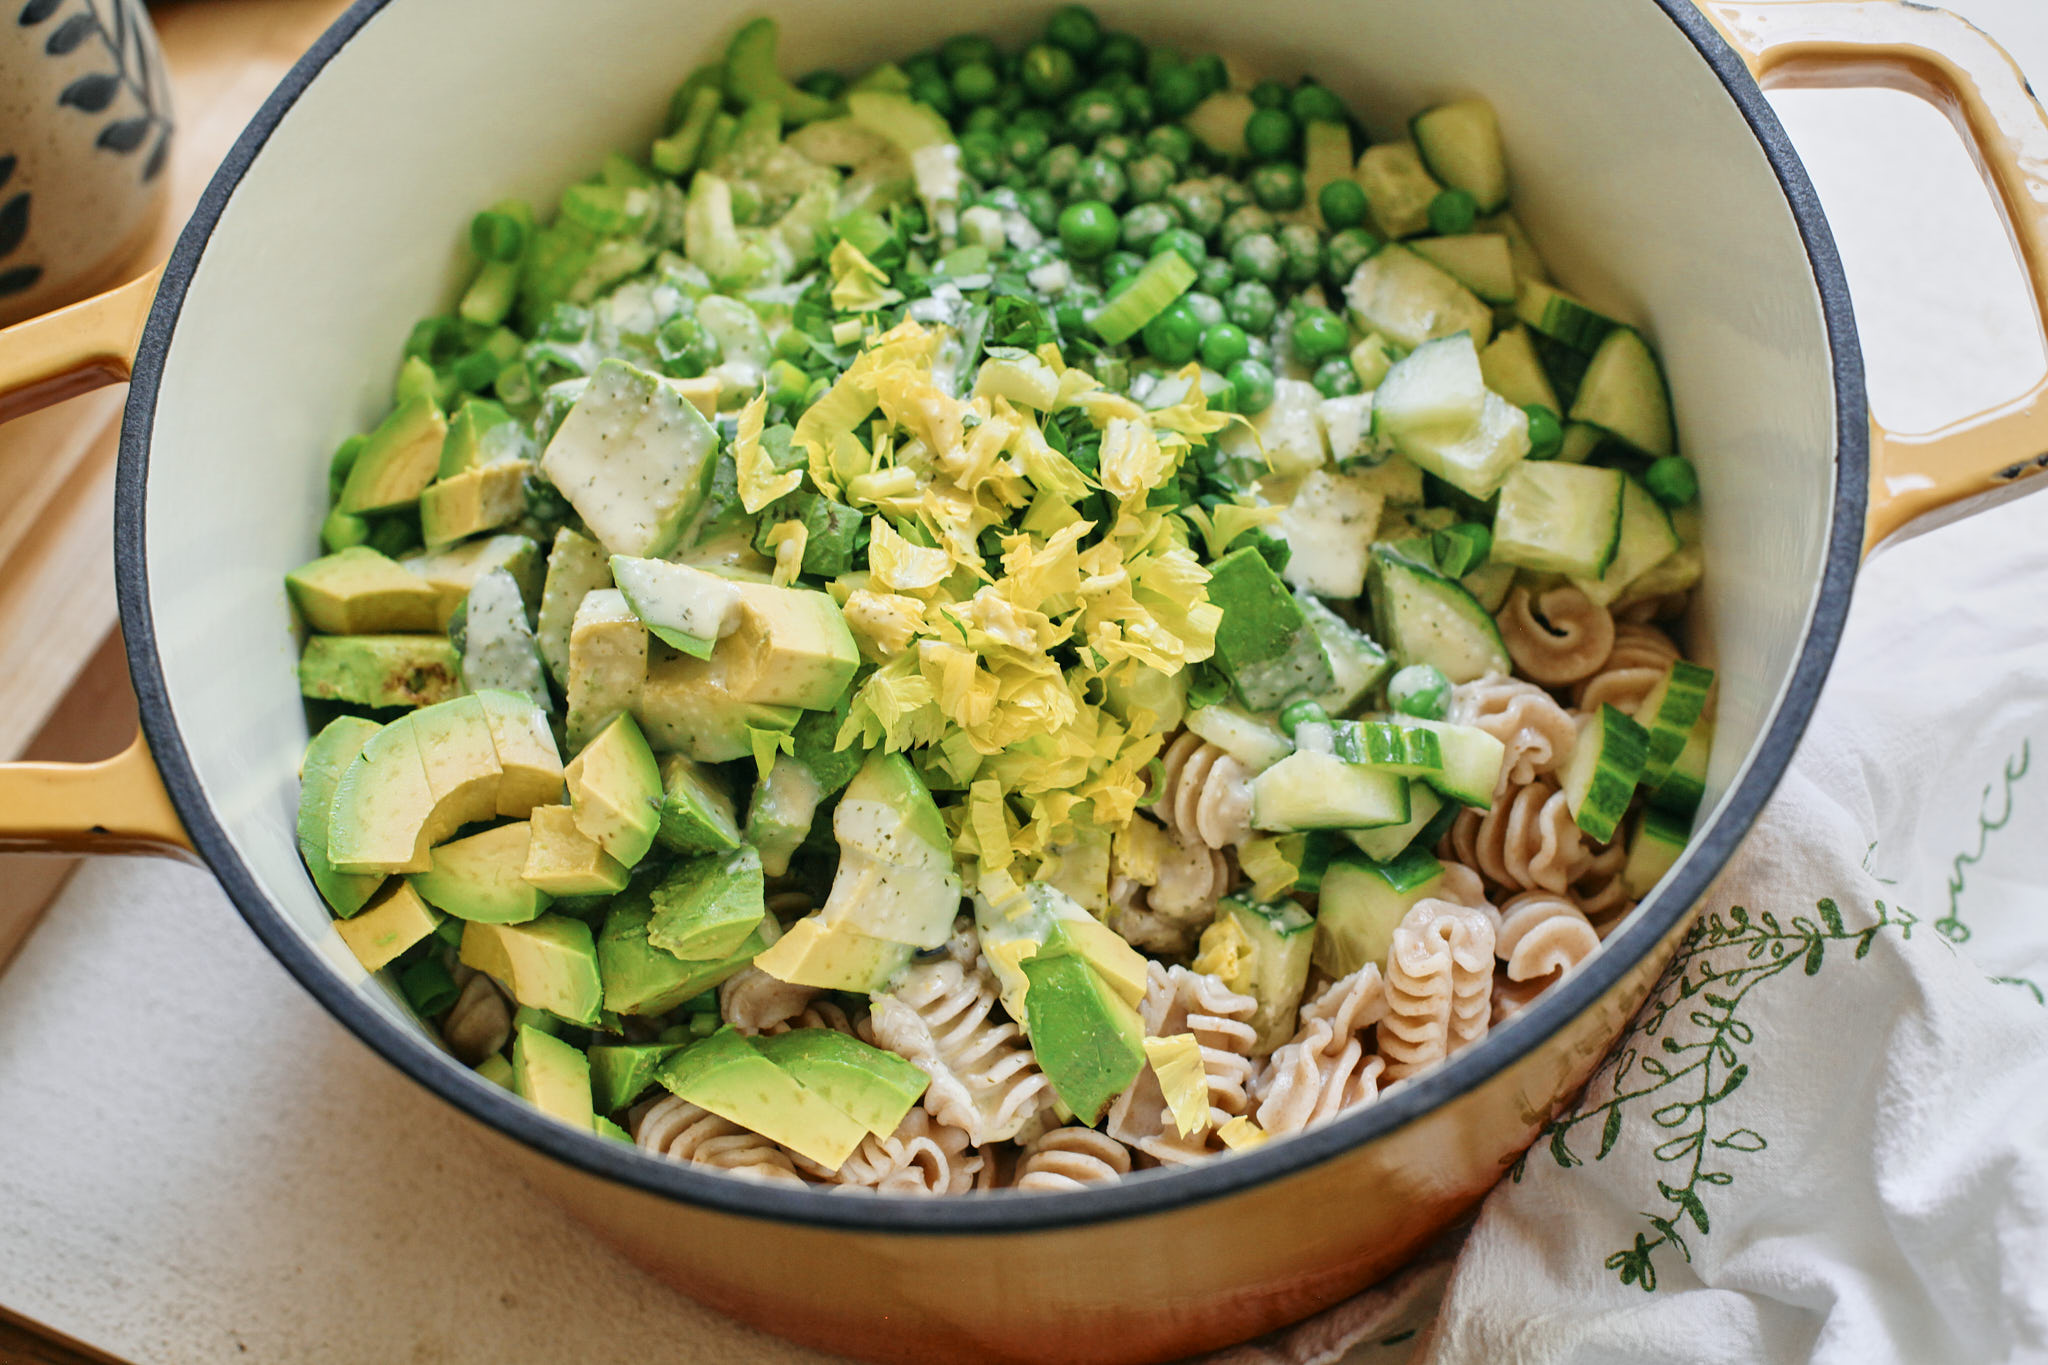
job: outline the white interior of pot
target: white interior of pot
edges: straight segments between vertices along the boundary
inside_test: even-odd
[[[544,203],[615,148],[645,146],[675,84],[761,6],[758,0],[706,0],[682,12],[666,0],[610,0],[594,7],[537,0],[393,0],[326,66],[283,119],[236,188],[190,284],[166,362],[152,435],[146,511],[149,588],[162,667],[179,729],[221,824],[280,912],[381,1010],[409,1019],[396,997],[368,981],[336,935],[295,851],[296,767],[306,740],[283,574],[317,553],[330,451],[385,411],[401,345],[416,318],[443,307],[463,282],[465,223],[480,206],[510,194]],[[1816,289],[1783,193],[1737,108],[1684,36],[1650,0],[1379,0],[1371,6],[1246,6],[1234,0],[1179,0],[1173,6],[1103,5],[1105,20],[1188,51],[1219,50],[1251,74],[1317,74],[1387,136],[1428,103],[1477,91],[1500,112],[1516,188],[1514,204],[1564,285],[1648,329],[1668,368],[1684,450],[1699,464],[1709,568],[1694,618],[1694,650],[1720,666],[1719,727],[1704,811],[1713,812],[1745,766],[1795,662],[1821,570],[1832,487],[1832,369]],[[858,69],[975,28],[1015,42],[1037,29],[1044,10],[974,1],[937,8],[904,0],[767,5],[783,21],[785,70]]]

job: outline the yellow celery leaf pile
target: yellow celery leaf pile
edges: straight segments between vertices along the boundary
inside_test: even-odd
[[[1057,347],[1002,353],[984,362],[969,397],[953,397],[940,372],[959,349],[947,330],[906,322],[875,338],[797,423],[793,440],[817,489],[869,514],[868,567],[831,585],[871,670],[857,685],[839,742],[906,751],[942,786],[966,794],[945,809],[965,875],[993,900],[1004,901],[1059,846],[1124,828],[1142,800],[1184,685],[1181,670],[1212,655],[1220,615],[1179,505],[1148,506],[1149,495],[1173,478],[1186,454],[1234,418],[1208,410],[1193,366],[1185,374],[1187,398],[1151,412],[1064,363]],[[759,413],[741,423],[735,456],[749,509],[788,490],[761,453]],[[1093,477],[1050,445],[1042,423],[1077,409],[1101,441]],[[1001,553],[982,553],[990,530]]]

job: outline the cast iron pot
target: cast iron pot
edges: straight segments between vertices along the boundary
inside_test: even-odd
[[[1618,1036],[1786,766],[1831,662],[1861,552],[1924,514],[1996,496],[2048,459],[2043,390],[1944,431],[1902,438],[1871,424],[1847,290],[1824,217],[1757,79],[1903,86],[1947,107],[1978,152],[2041,298],[2048,281],[2048,120],[2006,55],[1955,16],[1887,1],[1689,6],[1682,0],[1400,0],[1258,8],[1236,0],[1104,5],[1109,22],[1196,50],[1222,50],[1283,75],[1313,70],[1383,130],[1437,99],[1482,91],[1503,116],[1521,213],[1568,287],[1649,326],[1667,365],[1683,444],[1700,468],[1709,571],[1691,626],[1696,650],[1720,667],[1719,740],[1694,841],[1666,881],[1586,965],[1480,1044],[1375,1106],[1248,1154],[1087,1192],[916,1201],[771,1188],[655,1159],[547,1119],[442,1053],[385,983],[367,977],[339,941],[295,851],[296,765],[306,739],[283,573],[314,554],[326,493],[325,451],[379,415],[408,325],[458,286],[460,230],[475,208],[510,193],[545,202],[612,148],[645,142],[673,84],[764,6],[783,18],[787,68],[857,67],[971,28],[1021,40],[1043,12],[977,0],[936,9],[912,0],[702,0],[360,0],[291,72],[228,156],[162,274],[0,335],[0,417],[131,373],[116,505],[120,604],[144,734],[126,755],[101,765],[0,770],[5,847],[197,852],[284,967],[368,1046],[492,1133],[504,1160],[656,1274],[717,1308],[816,1347],[879,1359],[1144,1361],[1216,1347],[1306,1316],[1387,1274],[1479,1199]]]

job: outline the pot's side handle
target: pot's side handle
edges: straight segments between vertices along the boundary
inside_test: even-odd
[[[1766,3],[1696,0],[1764,87],[1892,88],[1919,96],[1949,115],[1985,175],[2033,288],[2037,322],[2048,318],[2048,117],[2012,58],[1994,40],[1957,14],[1895,0],[1804,0]],[[2021,481],[2048,469],[2048,376],[2022,396],[1934,431],[1901,435],[1872,422],[1872,482],[1864,552],[1919,518],[1945,509],[1950,515],[1924,521],[1916,531],[1996,501]]]
[[[0,852],[141,853],[191,858],[191,844],[169,800],[146,743],[139,735],[123,753],[95,764],[31,763],[0,764]],[[161,271],[156,269],[120,287],[0,331],[0,422],[108,384],[127,380]]]

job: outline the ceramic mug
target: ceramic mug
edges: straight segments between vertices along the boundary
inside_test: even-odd
[[[1975,145],[2041,298],[2048,295],[2048,117],[1998,46],[1950,14],[1888,0],[1757,4],[1671,0],[1390,0],[1248,6],[1240,0],[1102,1],[1108,23],[1285,74],[1312,69],[1381,129],[1447,95],[1483,91],[1500,110],[1522,215],[1568,286],[1649,325],[1667,367],[1682,444],[1696,458],[1708,561],[1692,636],[1722,671],[1717,741],[1692,842],[1667,878],[1578,970],[1447,1064],[1308,1133],[1227,1158],[1074,1192],[919,1200],[762,1185],[655,1157],[550,1119],[457,1062],[344,946],[296,851],[297,764],[307,737],[283,574],[313,555],[328,490],[324,452],[388,405],[392,363],[414,318],[461,286],[448,251],[477,207],[507,194],[549,199],[615,147],[644,144],[672,86],[754,12],[782,18],[787,68],[858,67],[975,28],[1013,42],[1036,30],[1049,6],[980,0],[697,0],[681,23],[673,0],[361,0],[295,69],[234,148],[163,275],[0,334],[0,415],[133,368],[119,473],[116,539],[122,618],[146,741],[106,764],[0,766],[0,847],[198,852],[266,946],[347,1028],[492,1136],[486,1179],[522,1174],[670,1284],[765,1328],[844,1355],[938,1361],[1153,1362],[1223,1345],[1324,1308],[1387,1273],[1476,1203],[1595,1066],[1662,971],[1708,889],[1789,763],[1838,643],[1860,554],[1913,521],[2029,487],[2048,447],[2048,385],[1943,431],[1901,436],[1871,423],[1849,297],[1824,214],[1758,82],[1896,83],[1941,102]],[[488,65],[448,65],[488,34]]]
[[[103,289],[128,272],[153,233],[166,199],[172,124],[169,89],[157,40],[140,0],[0,0],[0,209],[0,326],[42,313]]]

